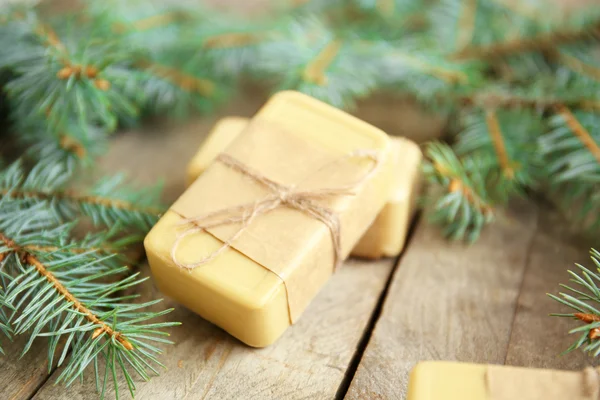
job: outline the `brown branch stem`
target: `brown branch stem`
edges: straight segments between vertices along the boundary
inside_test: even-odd
[[[73,137],[65,133],[61,135],[58,142],[60,147],[66,151],[75,154],[78,158],[82,159],[86,157],[87,152],[84,146],[77,140]]]
[[[590,152],[596,159],[600,164],[600,146],[595,142],[593,138],[588,131],[578,120],[574,114],[570,111],[568,107],[564,106],[557,106],[556,110],[563,118],[565,122],[569,128],[572,132]]]
[[[100,327],[94,331],[93,336],[97,337],[103,332],[114,338],[118,341],[128,350],[133,350],[133,346],[121,333],[116,331],[109,325],[105,322],[99,319],[96,314],[89,309],[76,298],[44,265],[37,257],[26,251],[12,240],[0,232],[0,240],[13,251],[20,254],[21,258],[24,259],[27,264],[31,265],[35,268],[39,275],[44,277],[65,300],[71,303],[74,309],[84,315],[87,320]]]
[[[500,166],[506,178],[510,179],[514,179],[515,172],[508,156],[502,132],[497,114],[494,110],[487,110],[485,116],[486,122],[491,139],[499,161]]]
[[[342,42],[338,40],[331,40],[306,67],[303,72],[303,79],[307,82],[323,86],[327,83],[326,71],[337,55],[342,46]]]
[[[600,110],[600,101],[580,99],[574,100],[568,100],[548,98],[530,98],[517,95],[475,93],[473,94],[455,96],[454,99],[464,105],[469,106],[474,106],[478,105],[483,107],[498,108],[542,108],[544,109],[557,107],[563,105],[571,107],[592,110]]]
[[[138,66],[139,66],[170,82],[181,89],[187,92],[195,92],[206,97],[210,96],[214,93],[215,85],[212,81],[196,77],[174,68],[146,61],[138,62]]]
[[[122,200],[92,195],[80,195],[70,191],[44,192],[45,191],[26,190],[0,189],[0,196],[9,196],[12,198],[34,198],[42,200],[47,200],[55,198],[70,200],[79,203],[85,203],[89,204],[115,208],[128,211],[137,212],[156,215],[161,214],[164,210],[152,207],[136,207],[133,203]]]
[[[580,73],[600,82],[600,68],[596,67],[596,66],[585,63],[577,58],[563,52],[555,51],[549,54],[570,69],[576,72]]]
[[[484,59],[509,56],[526,52],[539,51],[551,51],[560,45],[583,40],[594,37],[596,38],[600,37],[600,21],[594,24],[578,30],[568,30],[542,34],[528,38],[518,38],[501,42],[478,46],[469,46],[451,55],[451,59],[456,60]]]
[[[493,213],[493,208],[477,195],[471,187],[463,182],[460,178],[451,175],[447,169],[442,164],[435,163],[434,166],[435,170],[441,175],[450,178],[450,182],[448,186],[448,191],[452,193],[461,192],[465,199],[473,206],[485,215],[489,215]]]
[[[461,12],[458,21],[458,30],[456,48],[462,49],[471,44],[475,28],[475,20],[477,12],[477,0],[462,0],[461,7]]]
[[[175,12],[166,12],[168,13],[154,15],[134,22],[132,24],[134,28],[141,31],[164,26],[169,24],[177,20],[182,14]]]
[[[600,322],[600,316],[594,314],[580,313],[575,313],[574,316],[580,320],[587,323],[598,322]]]
[[[377,0],[376,7],[379,13],[385,16],[391,16],[394,14],[396,10],[395,11],[396,6],[394,0]]]
[[[460,83],[465,83],[468,81],[468,77],[464,72],[448,69],[438,66],[429,64],[426,62],[407,53],[405,53],[395,50],[390,55],[397,58],[407,65],[451,84]]]
[[[50,253],[61,250],[67,252],[74,254],[82,254],[90,252],[100,252],[110,254],[118,254],[119,252],[113,248],[107,247],[100,247],[78,248],[68,247],[64,248],[55,246],[46,246],[30,245],[26,245],[19,248],[28,252],[41,252]]]
[[[229,32],[209,37],[204,40],[203,47],[206,49],[219,49],[232,48],[246,46],[255,44],[259,42],[263,39],[264,34],[247,32]]]

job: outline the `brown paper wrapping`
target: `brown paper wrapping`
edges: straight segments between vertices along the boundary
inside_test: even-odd
[[[294,209],[282,206],[255,219],[233,243],[232,247],[279,276],[286,286],[290,320],[293,324],[320,288],[324,267],[330,275],[334,265],[334,254],[330,231],[322,222]],[[267,125],[259,120],[254,120],[225,152],[234,158],[272,180],[285,185],[293,185],[304,190],[342,187],[360,181],[373,166],[372,161],[367,159],[350,159],[332,149],[323,149],[272,124]],[[183,218],[190,218],[261,199],[273,193],[249,177],[218,162],[214,162],[170,208]],[[383,202],[370,190],[357,190],[357,196],[342,195],[318,203],[336,212],[341,224],[341,257],[345,258],[377,214]],[[206,230],[221,241],[226,241],[239,229],[239,225],[226,225]],[[373,185],[372,180],[362,183],[366,186]]]
[[[598,400],[600,395],[599,384],[600,377],[597,370],[589,368],[583,371],[564,371],[545,369],[535,369],[488,365],[486,373],[486,386],[488,393],[488,400],[593,400]]]

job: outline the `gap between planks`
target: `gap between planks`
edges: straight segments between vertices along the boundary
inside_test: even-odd
[[[392,268],[367,325],[366,326],[363,335],[357,344],[357,348],[355,353],[351,360],[344,377],[335,395],[335,400],[341,400],[346,396],[356,372],[359,366],[375,327],[381,315],[384,303],[389,291],[392,282],[396,272],[406,251],[412,242],[416,228],[422,216],[422,212],[418,211],[415,215],[411,222],[407,236],[404,248],[400,255],[396,257],[393,268]]]
[[[451,360],[500,363],[504,360],[508,343],[509,327],[513,320],[519,288],[522,282],[525,263],[537,221],[537,209],[530,203],[526,203],[501,216],[495,225],[484,231],[479,241],[472,245],[449,242],[443,238],[438,228],[426,223],[426,217],[420,220],[412,244],[406,251],[394,276],[380,316],[346,396],[349,399],[400,399],[405,398],[409,372],[417,362],[425,360]]]
[[[525,265],[523,269],[517,297],[515,302],[515,306],[513,312],[513,317],[510,325],[508,337],[508,342],[506,346],[506,352],[503,364],[506,364],[507,360],[509,356],[509,349],[512,338],[513,340],[514,329],[517,318],[518,311],[520,300],[523,294],[523,290],[525,286],[525,283],[531,260],[533,249],[535,245],[536,241],[536,236],[538,232],[539,226],[539,216],[536,220],[536,223],[534,233],[530,240],[526,251],[526,255],[524,263]]]
[[[567,312],[545,295],[549,292],[557,293],[560,283],[568,280],[567,270],[576,262],[590,263],[588,255],[589,243],[569,232],[565,222],[555,211],[527,202],[505,215],[483,234],[480,241],[468,247],[443,241],[433,228],[420,221],[413,244],[406,252],[394,276],[379,317],[345,399],[403,399],[406,395],[409,372],[417,362],[427,360],[444,360],[574,370],[599,361],[587,358],[582,352],[571,353],[567,356],[557,356],[575,339],[566,332],[578,325],[566,318],[549,318],[549,312]]]

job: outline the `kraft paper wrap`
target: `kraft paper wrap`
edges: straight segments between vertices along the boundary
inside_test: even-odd
[[[232,244],[233,248],[277,275],[286,286],[290,323],[294,323],[323,284],[323,267],[331,275],[334,267],[334,256],[331,232],[321,221],[284,205],[255,219]],[[224,152],[277,183],[293,185],[304,190],[343,187],[359,181],[373,168],[373,161],[368,159],[348,158],[338,150],[322,148],[286,131],[275,125],[255,119]],[[170,208],[185,219],[259,200],[271,194],[269,190],[249,177],[219,162],[214,162]],[[355,244],[377,215],[383,203],[377,196],[388,195],[372,192],[373,179],[382,179],[381,174],[375,173],[373,177],[359,185],[354,196],[342,195],[318,203],[334,211],[340,220],[341,230],[341,257],[345,259]],[[239,224],[210,228],[206,231],[224,243],[238,231]],[[382,151],[381,157],[387,157],[388,153]],[[207,254],[198,254],[200,259]]]
[[[591,368],[576,372],[545,369],[515,368],[510,367],[489,365],[486,372],[486,385],[488,393],[488,400],[568,400],[600,400],[600,377],[597,369]]]

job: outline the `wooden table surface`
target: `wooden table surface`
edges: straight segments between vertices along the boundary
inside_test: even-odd
[[[558,283],[568,281],[567,269],[575,262],[587,262],[589,245],[567,231],[559,217],[548,208],[529,201],[521,201],[499,216],[496,224],[485,231],[478,243],[469,246],[444,240],[436,228],[427,223],[423,213],[416,217],[406,250],[398,259],[385,259],[374,262],[352,259],[332,278],[297,323],[273,345],[264,349],[249,348],[210,323],[168,299],[159,306],[176,308],[167,318],[184,323],[171,331],[175,346],[165,346],[161,361],[168,367],[160,376],[138,384],[138,399],[405,399],[409,371],[420,360],[451,360],[566,369],[581,369],[591,361],[579,352],[558,356],[573,340],[566,332],[576,324],[572,321],[549,317],[548,313],[562,310],[545,293],[558,291]],[[142,128],[116,136],[102,163],[104,171],[124,170],[141,183],[154,183],[159,177],[165,180],[165,202],[172,202],[184,189],[185,165],[216,120],[225,115],[251,116],[267,97],[252,90],[253,95],[242,96],[217,114],[184,123],[151,122]],[[41,341],[23,358],[18,357],[25,338],[8,347],[9,355],[0,358],[1,399],[97,399],[91,373],[69,388],[53,383],[59,371],[48,367],[45,342]],[[358,115],[392,134],[409,136],[420,142],[438,136],[442,130],[442,122],[420,113],[402,101],[382,98],[360,105]],[[161,297],[150,279],[143,287],[143,298]],[[143,261],[140,266],[142,274],[150,274],[147,266]],[[130,398],[123,385],[122,398]]]

